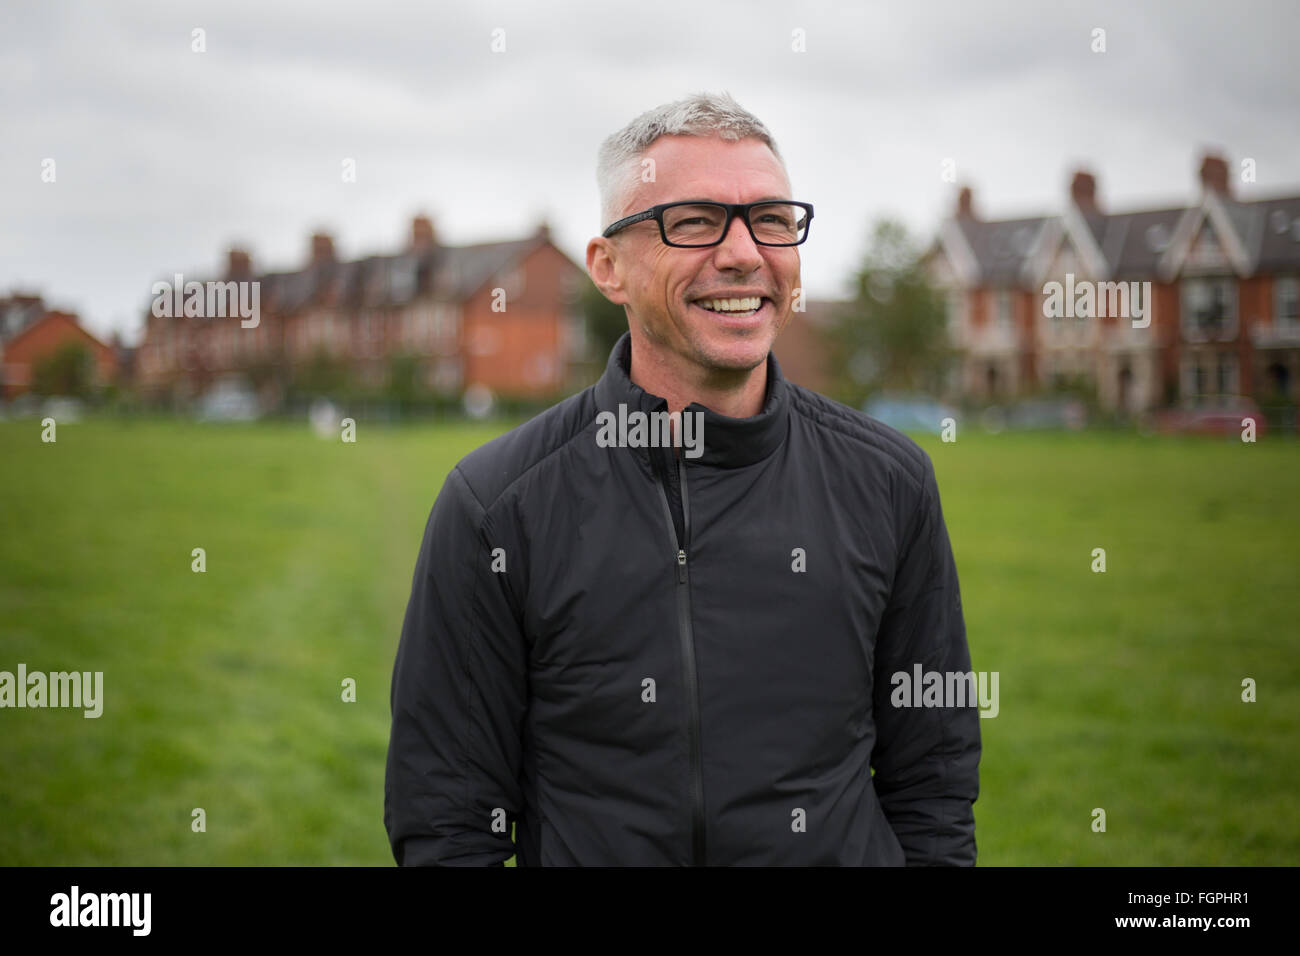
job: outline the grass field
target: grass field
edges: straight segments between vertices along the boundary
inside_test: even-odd
[[[41,443],[38,422],[0,422],[0,670],[104,671],[104,716],[86,720],[78,710],[0,709],[0,864],[157,865],[392,864],[381,816],[390,675],[414,561],[428,510],[450,466],[496,430],[454,425],[386,429],[361,423],[356,444],[319,440],[305,426],[93,421],[59,426],[57,443]],[[954,445],[918,437],[934,459],[958,566],[974,669],[1000,674],[1000,714],[985,721],[977,831],[981,864],[1300,864],[1300,587],[1300,445],[1104,434],[963,434]],[[1257,703],[1240,700],[1245,677],[1257,681]],[[191,832],[191,810],[206,811],[206,833]],[[357,702],[341,701],[341,682],[356,680]],[[1106,550],[1106,573],[1089,570],[1097,547]],[[196,547],[206,551],[206,573],[190,570]],[[1106,832],[1092,831],[1094,807],[1106,811]]]

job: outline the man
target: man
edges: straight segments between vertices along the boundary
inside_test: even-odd
[[[700,95],[650,111],[604,142],[598,168],[605,232],[587,246],[587,269],[604,295],[627,310],[629,325],[598,383],[465,457],[447,478],[426,526],[394,670],[385,823],[399,865],[498,865],[517,853],[517,865],[974,864],[973,804],[978,792],[979,722],[973,699],[951,706],[915,706],[894,675],[970,671],[956,572],[931,462],[915,443],[873,419],[785,381],[770,348],[801,294],[798,244],[806,239],[813,209],[794,200],[782,160],[766,128],[727,96]]]

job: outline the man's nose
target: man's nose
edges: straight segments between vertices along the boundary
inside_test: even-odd
[[[753,271],[763,264],[763,258],[759,246],[755,243],[747,225],[742,216],[737,215],[733,218],[728,231],[722,242],[715,250],[715,264],[720,269],[728,268],[739,269],[748,272]]]

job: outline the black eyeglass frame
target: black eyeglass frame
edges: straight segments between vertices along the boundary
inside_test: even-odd
[[[658,223],[661,239],[668,246],[678,248],[707,248],[722,244],[728,236],[733,219],[740,215],[755,244],[770,247],[793,247],[804,243],[808,237],[814,212],[812,203],[768,199],[750,203],[731,204],[707,200],[687,200],[658,204],[648,209],[619,220],[607,227],[601,235],[606,238],[631,225],[652,219]],[[669,208],[688,205],[709,205],[724,208],[726,212],[726,220],[719,238],[714,242],[698,244],[684,244],[671,242],[667,237],[662,214]],[[767,205],[786,205],[799,207],[806,212],[806,223],[802,237],[795,242],[783,243],[764,242],[756,236],[749,218],[750,208]]]

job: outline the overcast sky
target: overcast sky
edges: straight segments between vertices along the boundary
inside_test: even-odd
[[[926,240],[953,204],[956,187],[941,176],[945,158],[974,190],[977,211],[989,219],[1061,211],[1073,169],[1094,171],[1102,206],[1118,211],[1187,202],[1197,197],[1199,157],[1206,148],[1224,153],[1235,176],[1244,157],[1254,159],[1257,182],[1234,186],[1243,198],[1300,192],[1300,4],[1283,2],[1038,3],[910,2],[886,4],[762,0],[346,2],[7,2],[0,29],[0,294],[34,290],[53,306],[78,311],[91,331],[138,337],[153,281],[179,271],[199,280],[219,274],[232,243],[249,248],[259,269],[294,269],[304,260],[312,230],[330,231],[343,258],[399,250],[416,211],[428,212],[444,242],[463,243],[522,237],[546,217],[561,248],[582,264],[586,241],[600,229],[593,163],[601,140],[646,109],[700,90],[726,90],[771,128],[791,170],[795,198],[815,203],[816,217],[803,256],[803,281],[813,297],[842,297],[876,217],[892,214]],[[341,181],[346,158],[355,159],[356,183]],[[206,52],[192,51],[194,29],[205,30]],[[55,182],[41,181],[47,159],[54,159]],[[1104,29],[1105,52],[1093,52],[1096,28]],[[496,29],[504,30],[504,52],[491,50]]]

